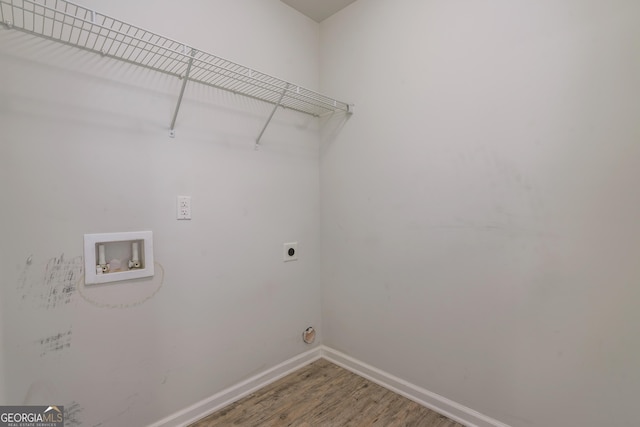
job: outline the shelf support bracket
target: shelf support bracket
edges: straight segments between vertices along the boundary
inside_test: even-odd
[[[290,84],[288,83],[285,88],[282,92],[278,101],[275,105],[267,121],[261,131],[256,140],[255,146],[255,150],[259,150],[259,143],[265,131],[273,117],[278,107],[280,106],[283,99],[286,93],[286,92],[289,88]]]
[[[186,71],[184,77],[183,75],[183,80],[177,103],[172,120],[169,131],[169,135],[171,138],[175,138],[175,125],[182,100],[191,69],[195,53],[195,52],[192,48],[190,55],[191,56],[187,65]]]

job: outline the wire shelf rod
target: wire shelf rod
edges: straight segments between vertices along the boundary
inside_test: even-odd
[[[116,53],[109,55],[118,58],[131,60],[118,52],[123,43],[128,43],[126,47],[138,48],[141,42],[146,45],[151,44],[143,39],[142,40],[136,39],[135,34],[133,36],[121,30],[126,25],[120,21],[115,21],[118,25],[118,29],[100,27],[107,31],[106,35],[100,33],[103,37],[103,42],[99,49],[103,52],[112,50],[117,43]],[[170,66],[171,62],[177,59],[174,55],[168,55],[161,50],[165,49],[174,54],[186,56],[179,52],[172,51],[172,47],[166,47],[167,41],[169,44],[178,43],[168,39],[164,39],[162,45],[154,45],[160,49],[155,51],[145,46],[144,50],[147,50],[157,56],[154,62],[150,67],[155,68],[173,75],[176,74],[176,69],[182,65],[174,63],[168,70],[163,68]],[[333,99],[331,102],[324,101],[324,96],[312,91],[306,90],[305,96],[298,99],[306,103],[311,99],[318,103],[322,103],[334,109],[338,106]],[[233,69],[229,69],[220,65],[215,65],[218,71],[223,70],[231,73],[230,78],[238,72]],[[54,14],[54,20],[64,25],[65,20],[57,16],[64,13],[56,11]],[[211,69],[210,64],[204,63],[202,73],[206,73],[207,70],[214,73],[217,71]],[[237,68],[247,68],[240,65],[215,57]],[[286,84],[286,82],[273,78],[262,73],[257,73],[260,75]],[[136,32],[145,31],[127,24],[128,29],[134,28]],[[269,84],[263,80],[259,80],[252,75],[249,79]],[[80,20],[76,17],[72,16],[65,12],[63,16],[69,16],[75,21]],[[63,25],[60,29],[60,36],[57,38],[62,39]],[[280,92],[280,87],[272,89],[276,92]],[[226,85],[216,84],[219,87],[224,88]],[[137,44],[134,46],[130,45],[133,41]],[[110,40],[109,48],[105,47]],[[87,23],[86,19],[82,19],[83,23]],[[271,104],[277,101],[270,100]],[[62,40],[67,42],[73,44],[68,40]],[[195,77],[193,81],[199,81]],[[287,95],[294,96],[292,93]]]
[[[65,0],[0,0],[0,20],[11,28],[126,62],[265,102],[315,116],[319,116],[336,111],[352,112],[352,105],[334,99],[206,52],[195,49],[179,42]]]

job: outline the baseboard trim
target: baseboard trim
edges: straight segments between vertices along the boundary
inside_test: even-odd
[[[468,427],[511,427],[505,424],[437,394],[417,386],[329,347],[322,345],[285,361],[276,366],[243,381],[193,405],[156,422],[148,427],[184,427],[244,397],[321,358],[325,358],[329,361],[411,400],[423,406],[433,410]]]
[[[326,346],[321,346],[321,356],[331,362],[384,387],[417,403],[439,413],[468,427],[510,427],[505,424],[446,398],[410,383],[338,351]]]
[[[274,367],[245,380],[187,408],[171,415],[149,426],[150,427],[184,427],[242,398],[267,385],[278,380],[283,377],[322,357],[322,346],[318,347],[296,356]]]

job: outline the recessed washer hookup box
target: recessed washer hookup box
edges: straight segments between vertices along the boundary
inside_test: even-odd
[[[128,232],[85,234],[84,239],[85,285],[98,284],[154,276],[153,240],[151,231],[140,231],[138,232]]]

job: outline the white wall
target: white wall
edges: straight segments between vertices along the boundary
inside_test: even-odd
[[[637,189],[640,178],[640,50],[639,2],[628,1],[567,0],[548,2],[417,0],[361,0],[321,24],[321,85],[323,92],[336,94],[356,104],[356,112],[339,133],[327,132],[321,146],[322,258],[324,344],[513,426],[638,426],[640,418],[636,409],[640,386],[640,341],[638,337],[640,289],[640,194]]]
[[[173,140],[167,136],[181,81],[4,28],[0,29],[0,174],[0,194],[15,207],[1,209],[2,245],[2,352],[6,366],[2,380],[2,404],[63,404],[69,412],[69,425],[95,426],[147,425],[310,348],[301,341],[301,333],[309,324],[320,328],[319,249],[319,136],[316,122],[301,114],[279,111],[262,139],[262,151],[253,151],[254,142],[272,107],[200,86],[188,86]],[[157,1],[87,1],[82,4],[260,70],[317,89],[319,26],[277,0]],[[158,271],[153,279],[84,288],[81,264],[83,233],[152,230]],[[193,221],[175,221],[176,195],[192,195]],[[299,261],[282,263],[282,243],[299,241]]]
[[[318,25],[276,0],[158,2],[92,1],[83,4],[244,64],[314,89],[320,85],[324,92],[357,104],[357,113],[346,122],[327,120],[319,155],[316,123],[298,114],[279,112],[265,135],[263,150],[254,153],[252,144],[271,108],[197,85],[188,88],[173,141],[166,136],[180,81],[0,28],[0,194],[20,207],[0,210],[2,327],[0,403],[57,403],[70,409],[70,425],[146,425],[307,349],[300,341],[300,330],[323,319],[322,343],[516,427],[557,425],[636,426],[640,420],[632,408],[640,391],[640,344],[636,338],[640,243],[640,202],[635,183],[640,179],[637,115],[639,108],[637,1],[566,0],[546,3],[360,0],[322,24],[319,45]],[[156,257],[162,267],[154,279],[90,288],[82,286],[80,264],[83,233],[153,229]],[[194,220],[175,221],[175,195],[192,195]],[[283,241],[300,241],[300,261],[281,263]]]
[[[4,282],[0,282],[3,286],[0,290],[0,379],[3,379],[6,377],[4,334],[4,329],[8,323],[7,313],[8,309],[7,299],[3,294]],[[9,252],[9,245],[2,243],[0,246],[0,277],[6,276],[9,266],[6,260]],[[4,161],[0,158],[0,182],[8,182],[9,177]],[[1,402],[6,402],[6,381],[0,380],[0,401]],[[0,232],[5,233],[7,228],[4,211],[0,215]],[[0,143],[0,147],[4,144]]]

